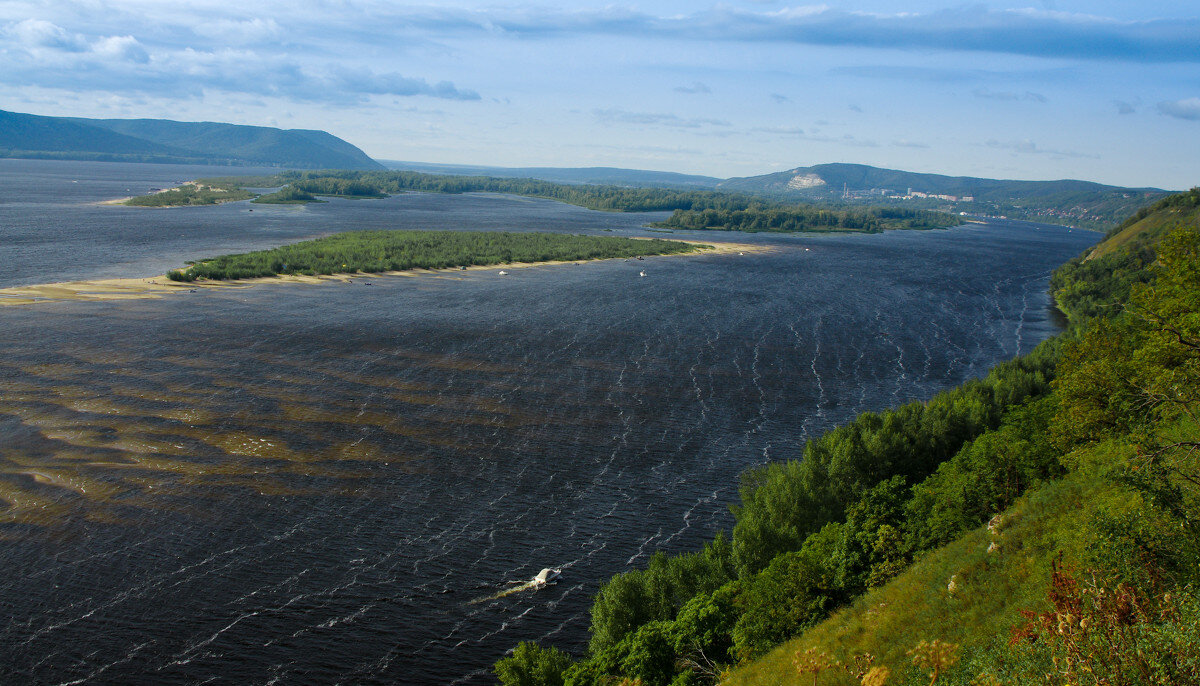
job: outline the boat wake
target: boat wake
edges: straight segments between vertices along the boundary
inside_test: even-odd
[[[538,590],[556,581],[561,574],[561,569],[544,568],[531,580],[523,582],[508,582],[511,587],[494,594],[472,600],[467,604],[476,604],[495,600],[528,590]]]

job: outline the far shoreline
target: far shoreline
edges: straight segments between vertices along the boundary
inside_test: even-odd
[[[327,275],[284,275],[228,280],[202,280],[182,282],[169,279],[166,274],[156,276],[82,280],[0,288],[0,308],[58,302],[106,302],[141,299],[154,299],[206,289],[237,289],[266,284],[318,284],[387,277],[448,276],[466,271],[502,270],[573,264],[578,265],[594,262],[634,258],[602,258],[604,259],[506,263],[467,266],[463,269],[417,269],[381,272],[351,272]],[[674,239],[659,239],[672,240],[697,247],[692,251],[651,257],[683,257],[687,256],[761,254],[775,251],[778,247],[750,244],[714,242],[701,243]]]

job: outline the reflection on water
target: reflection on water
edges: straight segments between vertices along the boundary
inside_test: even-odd
[[[6,562],[0,593],[8,617],[0,627],[0,681],[51,683],[485,683],[487,666],[520,640],[541,639],[577,649],[585,645],[588,602],[604,577],[644,563],[655,550],[687,550],[728,524],[738,474],[749,465],[799,456],[804,440],[859,412],[931,395],[1032,346],[1052,333],[1044,290],[1051,268],[1080,251],[1095,235],[1003,223],[938,232],[839,237],[747,237],[779,248],[772,255],[659,258],[520,270],[505,277],[477,271],[454,278],[378,278],[371,288],[346,283],[210,291],[165,300],[55,304],[0,310],[0,554]],[[545,220],[545,203],[514,203],[492,198],[492,223]],[[507,592],[545,566],[563,569],[560,582],[529,592]],[[383,224],[396,209],[361,202],[354,211]],[[489,206],[486,198],[442,198],[448,212]],[[572,209],[563,212],[603,227],[604,217]]]

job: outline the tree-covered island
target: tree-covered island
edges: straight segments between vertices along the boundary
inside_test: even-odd
[[[199,279],[224,280],[290,275],[313,276],[364,272],[371,273],[417,269],[439,269],[517,263],[553,262],[636,257],[694,252],[711,246],[667,240],[541,233],[394,230],[390,231],[354,231],[255,252],[222,256],[189,262],[189,266],[167,273],[171,280],[190,282]]]

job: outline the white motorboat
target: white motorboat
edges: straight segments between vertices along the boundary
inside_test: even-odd
[[[533,583],[539,585],[543,585],[555,580],[561,575],[561,569],[544,568],[533,578]]]

